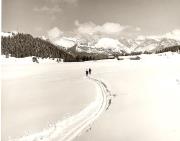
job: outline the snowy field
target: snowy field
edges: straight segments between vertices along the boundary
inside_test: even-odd
[[[145,59],[137,61],[134,60],[130,61],[128,60],[119,62],[115,62],[107,64],[101,64],[95,68],[98,73],[94,74],[96,78],[103,79],[111,88],[112,93],[117,95],[113,100],[112,105],[109,110],[110,111],[104,113],[96,122],[92,127],[91,132],[87,132],[76,138],[76,141],[119,141],[123,140],[128,141],[179,141],[180,139],[180,80],[180,55],[170,56],[172,54],[168,53],[160,56],[155,55],[152,59],[152,56],[146,55],[140,56]]]
[[[9,65],[2,65],[2,118],[2,140],[6,141],[10,138],[15,138],[35,133],[54,125],[55,123],[71,116],[78,113],[90,104],[95,99],[96,93],[96,88],[93,83],[84,77],[84,66],[81,64],[60,64],[56,63],[42,64],[32,64],[24,65],[26,64],[12,65],[14,64]]]
[[[112,99],[112,103],[107,112],[102,113],[98,119],[94,123],[90,125],[90,130],[83,130],[80,135],[73,140],[79,141],[98,141],[100,140],[107,141],[111,140],[116,141],[122,140],[131,141],[179,141],[180,139],[180,83],[180,54],[167,53],[159,55],[142,55],[140,60],[108,60],[91,62],[71,63],[57,63],[51,62],[36,64],[32,63],[26,64],[22,63],[6,63],[6,59],[3,60],[2,71],[2,140],[7,141],[10,137],[14,139],[23,136],[29,136],[35,133],[41,132],[42,129],[46,129],[53,125],[58,121],[62,121],[78,113],[86,107],[93,101],[96,101],[96,97],[99,92],[97,85],[90,80],[84,77],[84,72],[87,67],[91,67],[93,72],[92,77],[103,81],[111,91],[111,93],[117,95]],[[51,140],[49,137],[45,140]]]

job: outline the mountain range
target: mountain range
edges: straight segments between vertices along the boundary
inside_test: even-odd
[[[54,41],[51,41],[43,36],[42,35],[41,39],[50,41],[52,43],[59,47],[61,49],[67,50],[71,52],[77,52],[96,53],[101,53],[108,54],[117,53],[121,53],[142,52],[152,52],[152,53],[167,47],[180,45],[180,41],[176,39],[165,37],[160,37],[144,36],[140,38],[130,39],[126,38],[122,38],[116,39],[106,37],[97,39],[95,40],[89,40],[81,39],[73,37],[61,37],[61,38]],[[17,32],[12,32],[4,33],[6,32],[1,32],[1,36],[8,37],[8,36],[11,37],[17,34]]]
[[[108,38],[101,38],[95,41],[91,42],[92,41],[86,42],[73,38],[63,37],[60,40],[55,42],[55,44],[59,46],[61,48],[68,49],[66,50],[72,49],[78,52],[97,53],[105,53],[109,54],[114,53],[122,53],[141,52],[152,52],[152,53],[165,48],[168,47],[180,45],[180,41],[175,39],[162,37],[163,38],[151,38],[147,37],[143,39],[132,39],[122,38],[118,39]]]

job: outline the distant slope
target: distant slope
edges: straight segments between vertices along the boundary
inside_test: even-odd
[[[101,39],[97,39],[97,41],[89,41],[85,43],[82,44],[78,42],[68,41],[69,47],[67,48],[67,46],[61,44],[62,46],[60,47],[64,48],[72,50],[76,50],[78,52],[94,53],[101,54],[107,54],[107,55],[116,53],[121,54],[130,54],[136,52],[143,52],[141,53],[148,52],[154,53],[157,51],[168,47],[172,47],[180,45],[180,41],[174,39],[166,38],[157,38],[159,39],[153,38],[145,38],[141,40],[137,39],[120,38],[118,41],[118,39],[108,38],[99,38]]]
[[[71,48],[75,46],[76,46],[77,42],[76,44],[76,39],[72,38],[62,37],[62,38],[54,42],[54,44],[60,46],[58,47],[66,49]]]
[[[180,45],[180,41],[174,40],[176,39],[163,38],[155,39],[147,38],[143,40],[139,42],[139,43],[135,49],[133,50],[137,52],[138,52],[142,51],[140,52],[146,52],[144,51],[151,52],[155,52],[159,50],[164,49],[168,47],[172,47]]]
[[[65,60],[63,61],[75,61],[75,56],[71,55],[73,54],[68,53],[62,49],[58,48],[57,46],[46,40],[44,40],[40,38],[35,38],[29,34],[25,34],[21,33],[14,34],[8,33],[10,34],[2,34],[1,39],[1,54],[4,55],[10,55],[13,57],[21,58],[31,56],[35,56],[45,58],[60,58]],[[3,36],[4,35],[6,36]]]

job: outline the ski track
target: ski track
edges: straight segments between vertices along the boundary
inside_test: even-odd
[[[24,136],[20,138],[14,139],[9,139],[9,141],[71,141],[76,137],[82,132],[86,129],[101,115],[103,111],[105,111],[108,105],[108,100],[111,99],[111,94],[107,87],[105,83],[100,80],[94,78],[88,77],[89,79],[95,83],[96,83],[97,87],[97,95],[95,101],[89,104],[89,106],[88,106],[77,114],[71,117],[67,118],[62,121],[58,121],[56,124],[52,125],[47,129],[45,129],[41,132],[29,135]]]

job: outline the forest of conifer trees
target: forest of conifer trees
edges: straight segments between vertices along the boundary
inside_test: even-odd
[[[167,47],[162,49],[157,50],[156,53],[156,54],[166,52],[170,52],[168,51],[172,52],[176,52],[180,53],[180,45],[176,46]]]
[[[1,37],[1,54],[4,55],[9,56],[9,55],[13,57],[20,58],[31,56],[34,56],[44,58],[60,58],[67,62],[75,61],[75,56],[64,51],[48,41],[46,41],[40,38],[35,38],[29,34],[25,34],[19,33],[17,35],[10,37]]]

